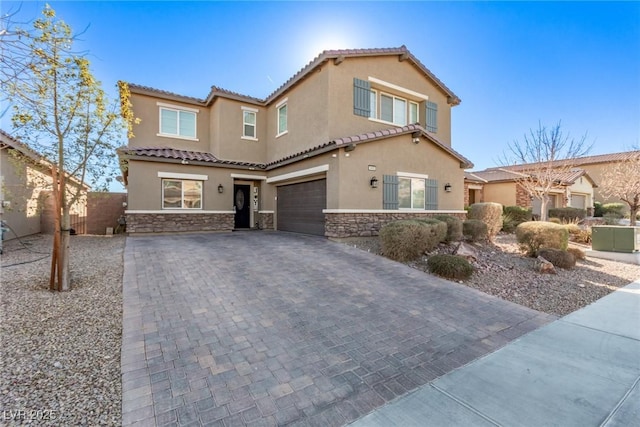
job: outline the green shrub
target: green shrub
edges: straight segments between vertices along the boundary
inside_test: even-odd
[[[605,213],[602,206],[602,203],[596,201],[595,203],[594,201],[594,217],[602,217],[604,214]]]
[[[459,218],[447,215],[443,215],[434,217],[434,218],[447,224],[447,231],[445,241],[448,242],[452,242],[459,241],[463,239],[463,227],[462,222]]]
[[[608,212],[603,215],[603,218],[606,225],[618,225],[622,216],[614,212]]]
[[[539,221],[532,221],[530,222],[525,222],[517,226],[515,235],[521,250],[529,256],[533,257],[537,256],[538,250],[543,247],[563,250],[567,250],[569,233],[565,226],[549,222]]]
[[[626,206],[626,204],[617,202],[618,203],[609,203],[602,205],[602,208],[603,216],[607,214],[614,214],[618,216],[618,218],[622,218],[624,217],[624,213]]]
[[[558,218],[563,222],[567,222],[584,219],[586,215],[586,210],[577,208],[567,207],[562,208],[553,208],[549,209],[549,217]]]
[[[473,266],[469,263],[467,259],[461,256],[446,254],[439,254],[428,257],[427,264],[430,272],[445,278],[459,280],[464,280],[469,278],[472,274],[474,270]]]
[[[502,219],[503,209],[502,204],[490,202],[484,203],[476,203],[470,206],[470,209],[467,216],[468,219],[473,219],[483,221],[487,226],[488,237],[491,238],[495,237],[502,228]]]
[[[532,221],[532,211],[530,208],[526,208],[518,206],[503,206],[503,224],[502,231],[509,233],[513,233],[518,225],[523,222]]]
[[[568,251],[564,250],[549,248],[542,248],[538,250],[538,255],[550,262],[556,267],[566,269],[570,269],[574,267],[576,263],[576,259],[574,255]]]
[[[435,249],[440,241],[445,239],[446,233],[446,224],[436,220],[429,221],[423,220],[402,220],[389,223],[382,227],[379,235],[383,254],[387,257],[394,260],[403,262],[413,260],[418,258],[424,253]]]
[[[463,234],[466,239],[472,242],[476,242],[486,240],[488,239],[488,231],[486,223],[480,220],[473,219],[469,219],[463,222]]]
[[[577,261],[578,260],[584,260],[586,259],[586,255],[584,251],[578,248],[572,247],[567,247],[567,252],[571,253]]]

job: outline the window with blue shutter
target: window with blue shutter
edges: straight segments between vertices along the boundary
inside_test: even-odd
[[[438,181],[434,179],[426,179],[426,199],[425,210],[438,210]]]
[[[426,129],[431,132],[436,133],[437,131],[437,112],[438,106],[435,102],[426,101]]]
[[[360,116],[366,117],[370,117],[371,107],[371,97],[370,99],[371,87],[370,82],[356,78],[354,78],[354,114]]]
[[[394,175],[383,175],[383,209],[390,209],[394,210],[398,209],[398,184],[399,180],[398,176]]]

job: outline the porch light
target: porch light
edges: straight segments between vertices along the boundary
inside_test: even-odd
[[[223,185],[221,184],[219,184],[217,188],[218,189],[218,193],[223,193],[224,189]]]
[[[450,192],[452,191],[452,187],[450,183],[446,183],[444,187],[445,192]]]
[[[377,188],[378,186],[378,180],[375,176],[370,179],[370,184],[371,188]]]

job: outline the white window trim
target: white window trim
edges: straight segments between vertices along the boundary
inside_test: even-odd
[[[407,179],[411,181],[414,180],[422,180],[424,183],[424,200],[425,206],[427,201],[426,198],[427,193],[426,184],[426,178],[423,176],[416,176],[412,177],[405,175],[398,175],[399,179]],[[425,211],[424,207],[420,208],[413,208],[414,199],[413,190],[413,186],[411,183],[410,201],[411,207],[406,208],[398,207],[398,210],[403,211],[409,211],[413,212],[418,211]]]
[[[159,127],[161,131],[162,123],[162,109],[166,109],[175,111],[179,112],[182,111],[194,113],[195,116],[194,129],[196,133],[196,137],[192,137],[184,136],[177,134],[171,134],[163,133],[160,131],[155,136],[170,138],[186,140],[195,141],[200,141],[197,137],[197,126],[199,109],[190,108],[177,105],[160,102],[156,103],[159,108],[158,115],[159,113]]]
[[[258,109],[242,106],[241,106],[243,122],[241,139],[245,140],[254,141],[258,141],[257,134],[257,117]],[[255,136],[250,136],[245,134],[245,127],[247,124],[244,119],[244,112],[248,112],[253,113],[255,118],[255,122],[252,126],[254,127],[254,132]]]
[[[266,180],[267,178],[266,176],[258,175],[244,174],[240,174],[232,173],[230,174],[231,178],[243,179],[252,180]]]
[[[204,181],[208,181],[208,175],[192,174],[165,172],[159,171],[157,174],[159,178],[180,179],[191,180]]]
[[[416,102],[409,100],[408,102],[409,104],[407,112],[408,116],[407,117],[407,122],[409,122],[411,118],[410,119],[411,113],[411,105],[415,105],[416,107],[416,122],[410,123],[407,124],[412,124],[419,123],[420,121],[420,104]]]
[[[266,183],[272,183],[279,182],[291,179],[317,174],[323,172],[329,171],[329,164],[319,166],[297,171],[276,176],[267,178]]]
[[[164,207],[164,194],[165,188],[163,183],[162,185],[162,198],[161,198],[163,206],[162,205],[162,210],[167,211],[196,211],[201,212],[203,211],[204,197],[204,186],[201,187],[200,192],[200,202],[201,206],[198,208],[191,208],[182,206],[180,207]],[[192,179],[167,178],[166,178],[163,178],[162,183],[166,180],[179,180],[181,183],[186,180],[197,181]],[[184,185],[182,184],[181,187],[181,205],[184,205]]]
[[[288,132],[288,98],[286,98],[277,104],[276,105],[276,127],[277,131],[276,138],[287,134]],[[280,131],[280,111],[282,107],[287,107],[286,117],[287,121],[287,127],[284,131]]]
[[[426,101],[430,98],[426,95],[394,84],[369,76],[368,81],[375,84],[379,86],[383,86],[396,92],[404,93],[408,96],[418,98]]]
[[[425,174],[421,174],[405,172],[398,172],[395,174],[399,177],[411,178],[428,179],[429,179],[429,176]]]
[[[406,120],[405,124],[400,124],[392,122],[394,121],[387,121],[379,118],[380,111],[376,111],[376,117],[369,117],[368,119],[375,122],[387,124],[400,127],[408,125],[410,117],[409,104],[418,104],[408,99],[383,91],[379,91],[372,89],[371,92],[376,92],[376,107],[381,110],[381,99],[382,95],[392,98],[392,120],[395,115],[396,108],[395,107],[395,103],[396,99],[401,100],[405,102],[405,110]],[[418,108],[418,117],[419,115],[419,106]],[[380,105],[378,108],[378,104]]]

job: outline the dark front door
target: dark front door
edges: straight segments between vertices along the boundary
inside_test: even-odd
[[[234,227],[237,229],[250,228],[250,185],[234,185],[234,200],[235,220]]]

